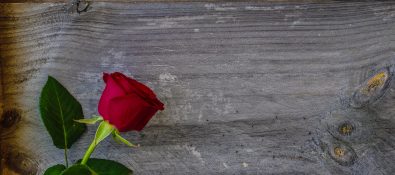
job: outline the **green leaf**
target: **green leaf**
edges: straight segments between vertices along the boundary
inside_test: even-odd
[[[61,173],[61,175],[96,175],[98,174],[90,170],[90,168],[85,165],[75,164],[77,165],[74,165],[68,168]]]
[[[64,165],[58,164],[56,165],[55,165],[49,168],[45,171],[44,175],[59,175],[67,168]]]
[[[101,121],[104,119],[100,116],[94,116],[91,118],[87,119],[83,119],[75,120],[76,122],[81,123],[90,124],[94,124],[99,121]]]
[[[116,142],[121,143],[121,142],[127,145],[127,146],[134,147],[139,147],[139,145],[135,145],[130,142],[121,136],[118,130],[114,130],[112,134],[113,136],[113,138]]]
[[[93,171],[99,175],[132,175],[133,173],[133,171],[129,169],[125,166],[115,161],[103,159],[90,158],[87,163],[86,165]],[[80,162],[81,160],[77,161]]]
[[[66,88],[61,85],[57,80],[50,76],[48,76],[48,80],[42,90],[40,98],[39,107],[42,120],[52,139],[53,143],[57,148],[64,149],[70,148],[73,143],[82,135],[86,128],[85,124],[78,123],[73,120],[83,119],[82,107],[79,102],[68,92]]]
[[[96,132],[94,141],[96,145],[103,140],[113,132],[115,128],[110,124],[106,121],[102,121],[99,126]]]

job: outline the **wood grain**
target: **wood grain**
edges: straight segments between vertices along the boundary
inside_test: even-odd
[[[193,2],[195,1],[187,0],[79,0],[82,2],[98,2],[119,3],[147,3],[151,2],[167,3],[188,2]],[[3,0],[0,2],[5,3],[68,3],[77,2],[77,0]],[[257,2],[265,2],[265,3],[274,2],[301,2],[300,0],[262,0]],[[303,0],[304,3],[319,2],[330,2],[327,0]],[[215,0],[204,0],[196,2],[207,2],[220,3],[225,1]],[[258,1],[256,0],[250,0],[246,1],[243,2],[256,2]]]
[[[256,2],[222,2],[116,3],[93,2],[87,12],[79,13],[64,12],[64,3],[46,3],[42,4],[18,3],[0,4],[0,48],[3,109],[20,111],[21,118],[11,136],[3,140],[7,145],[11,145],[27,159],[28,165],[13,169],[21,174],[41,174],[48,166],[63,162],[62,152],[52,145],[38,114],[38,97],[48,75],[56,77],[82,104],[86,118],[97,113],[97,103],[104,86],[101,76],[103,72],[119,71],[135,78],[151,87],[165,104],[165,110],[157,114],[142,133],[125,133],[126,138],[142,145],[139,149],[131,149],[107,139],[92,156],[117,160],[131,168],[138,174],[388,174],[395,172],[395,149],[394,121],[395,87],[392,76],[383,98],[361,109],[354,109],[349,106],[350,98],[360,85],[379,70],[387,67],[392,74],[394,70],[395,2],[324,2],[320,3]],[[94,134],[95,127],[91,126],[81,140],[72,147],[69,157],[74,161],[81,158]],[[337,128],[347,121],[355,128],[350,135],[338,135]]]

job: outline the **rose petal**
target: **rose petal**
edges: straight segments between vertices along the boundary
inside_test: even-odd
[[[109,77],[111,75],[107,73],[103,73],[103,79],[106,84],[108,79]]]
[[[141,131],[147,124],[150,120],[155,114],[158,110],[153,108],[147,108],[145,112],[146,116],[147,117],[141,118],[142,119],[138,121],[134,127],[136,131]]]
[[[133,79],[129,78],[128,77],[128,81],[131,86],[135,87],[136,90],[140,92],[138,93],[145,94],[143,95],[147,98],[151,98],[150,99],[156,98],[156,96],[152,90],[150,88],[143,84]]]
[[[128,77],[123,74],[118,72],[114,72],[114,73],[110,75],[115,78],[116,82],[122,86],[126,93],[135,93],[148,103],[155,108],[159,110],[163,110],[164,108],[164,104],[158,100],[155,94],[150,88],[143,84],[133,79]]]
[[[129,79],[129,83],[133,86],[138,88],[136,88],[140,93],[141,94],[145,94],[145,100],[149,103],[155,108],[159,110],[163,110],[164,108],[164,104],[158,100],[155,94],[150,88],[143,84],[133,79]]]
[[[151,107],[143,100],[138,96],[134,94],[129,94],[126,96],[118,97],[111,100],[109,108],[110,108],[111,118],[109,122],[115,126],[116,126],[119,131],[122,132],[133,130],[137,130],[140,131],[151,118],[155,114],[156,110]]]
[[[98,111],[100,115],[102,115],[105,120],[110,120],[109,106],[110,100],[116,97],[118,97],[126,95],[122,88],[113,80],[111,76],[107,76],[106,79],[107,79],[107,83],[105,88],[100,99],[98,107]]]
[[[129,84],[128,81],[129,78],[121,73],[117,72],[115,72],[111,74],[111,78],[112,76],[113,78],[122,88],[127,94],[133,93],[134,92],[139,90]]]

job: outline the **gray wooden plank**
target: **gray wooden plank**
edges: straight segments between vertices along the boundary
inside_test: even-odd
[[[101,79],[102,72],[120,71],[145,83],[153,89],[165,104],[165,111],[158,113],[142,133],[126,133],[126,137],[143,146],[137,149],[131,149],[108,140],[97,149],[93,156],[118,160],[134,170],[138,174],[391,174],[394,170],[392,163],[394,159],[394,86],[392,82],[384,96],[377,102],[361,109],[353,109],[348,106],[349,99],[358,86],[382,68],[389,67],[393,73],[394,58],[395,4],[391,2],[333,2],[317,3],[273,2],[240,2],[136,3],[111,3],[93,2],[89,10],[80,14],[64,12],[63,3],[29,4],[0,4],[0,57],[2,61],[3,93],[3,106],[5,110],[17,110],[22,117],[15,130],[3,140],[7,148],[15,147],[13,154],[7,154],[12,161],[20,151],[27,159],[27,166],[10,167],[21,174],[41,172],[50,165],[63,162],[62,157],[63,152],[52,146],[38,115],[38,96],[48,74],[54,76],[68,88],[82,104],[86,117],[97,113],[97,103],[104,85]],[[93,135],[95,127],[88,127],[89,132],[72,147],[70,155],[74,161],[81,158]],[[345,121],[349,122],[356,128],[350,136],[336,136],[337,128]],[[334,151],[337,147],[345,149],[346,155],[336,157]]]

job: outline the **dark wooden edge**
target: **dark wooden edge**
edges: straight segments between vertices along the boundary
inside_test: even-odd
[[[125,3],[139,3],[148,2],[146,3],[153,2],[169,3],[178,2],[219,2],[223,3],[242,2],[264,2],[262,3],[268,2],[272,3],[279,2],[304,2],[308,3],[315,2],[332,2],[334,1],[322,0],[244,0],[246,1],[239,0],[235,1],[217,0],[201,0],[197,1],[191,0],[86,0],[84,1],[91,2],[107,2],[112,3],[110,2],[118,3],[116,2]],[[76,1],[78,0],[1,0],[0,3],[66,3]]]

